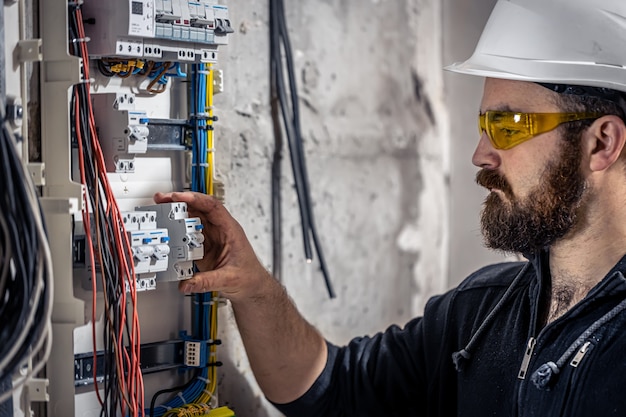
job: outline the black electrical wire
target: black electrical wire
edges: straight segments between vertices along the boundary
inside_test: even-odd
[[[303,244],[307,261],[312,261],[311,238],[313,241],[327,289],[330,297],[334,299],[335,295],[329,276],[315,224],[310,194],[310,189],[302,138],[300,120],[298,97],[292,51],[285,17],[283,0],[270,0],[269,10],[270,14],[270,60],[272,115],[275,122],[275,132],[281,128],[277,128],[278,108],[282,117],[282,124],[287,140],[296,191],[298,198],[303,236]],[[280,187],[279,180],[280,171],[274,167],[280,162],[275,160],[281,155],[275,149],[272,174],[273,204],[273,221],[280,216],[280,208],[276,201],[280,199],[280,195],[275,192]],[[281,243],[279,238],[274,237],[273,242],[274,263],[280,251],[278,247]],[[275,148],[282,144],[282,140],[275,139]],[[287,83],[285,81],[284,65],[286,65]],[[274,233],[280,230],[274,226]],[[286,95],[291,97],[290,103]]]
[[[4,181],[0,182],[0,319],[1,324],[0,331],[0,386],[12,386],[11,380],[21,365],[34,354],[35,344],[45,338],[49,321],[46,317],[46,300],[50,290],[46,278],[52,273],[45,263],[40,231],[45,233],[41,208],[33,199],[36,193],[29,178],[25,174],[21,160],[16,151],[14,139],[5,122],[4,105],[0,100],[0,121],[2,125],[0,135],[0,163]]]
[[[193,63],[191,74],[192,72],[190,87],[190,94],[192,98],[190,102],[192,114],[190,118],[192,123],[193,130],[192,135],[193,144],[191,145],[198,151],[200,148],[200,138],[199,123],[202,117],[199,113],[204,113],[204,109],[201,110],[198,106],[198,100],[196,96],[199,90],[199,78],[198,65]],[[202,173],[198,153],[196,150],[195,154],[195,183],[199,185],[202,183]],[[194,190],[193,191],[203,192],[206,190]]]
[[[272,263],[273,275],[279,282],[282,281],[282,195],[281,187],[283,148],[284,145],[282,131],[280,122],[278,89],[277,85],[276,72],[274,68],[276,64],[275,58],[277,51],[280,53],[280,46],[278,43],[278,25],[275,24],[274,4],[270,1],[270,73],[270,101],[274,135],[274,149],[272,161],[272,184],[271,188],[272,198]]]
[[[272,258],[273,256],[272,269],[273,275],[278,281],[282,281],[282,212],[281,201],[282,195],[281,188],[282,166],[283,151],[282,153],[283,142],[282,133],[279,122],[278,107],[275,83],[272,80],[271,93],[271,108],[273,123],[275,142],[272,164],[272,247]]]
[[[95,263],[91,268],[98,268],[98,275],[102,278],[100,284],[105,296],[104,311],[105,323],[103,330],[104,353],[101,371],[98,375],[102,375],[103,401],[100,416],[116,416],[126,401],[119,382],[126,375],[119,375],[119,371],[126,373],[126,369],[118,370],[118,330],[124,327],[126,334],[130,334],[129,327],[130,314],[125,315],[128,319],[123,324],[120,314],[127,307],[120,305],[125,287],[117,243],[113,239],[115,232],[106,196],[101,184],[96,159],[96,153],[92,145],[97,138],[92,137],[90,125],[90,113],[89,84],[81,83],[74,86],[70,107],[72,143],[77,146],[80,139],[82,154],[78,156],[83,162],[88,202],[94,213],[92,217],[91,227],[101,232],[85,238],[93,240],[93,247],[97,248]],[[83,55],[80,45],[77,11],[80,5],[70,5],[69,10],[69,45],[70,53],[83,59],[84,65],[88,65],[89,57]],[[101,72],[105,73],[103,65],[99,65]]]
[[[154,394],[151,400],[149,411],[149,417],[152,417],[154,414],[154,410],[157,398],[162,395],[168,393],[176,392],[180,392],[184,391],[195,382],[196,382],[196,378],[200,375],[200,369],[196,369],[193,377],[189,379],[189,381],[183,385],[158,391]]]

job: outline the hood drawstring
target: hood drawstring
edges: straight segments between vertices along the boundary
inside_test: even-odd
[[[470,360],[472,356],[471,352],[478,339],[493,320],[504,305],[511,297],[513,291],[532,263],[527,262],[511,283],[497,304],[480,325],[476,332],[472,335],[468,344],[462,349],[452,354],[452,361],[457,372],[462,372],[466,360]]]
[[[624,300],[595,322],[584,331],[580,335],[561,356],[556,363],[550,361],[540,366],[531,376],[531,380],[538,389],[547,389],[555,379],[555,378],[573,353],[578,350],[583,343],[605,324],[617,316],[621,312],[626,310],[626,300]]]

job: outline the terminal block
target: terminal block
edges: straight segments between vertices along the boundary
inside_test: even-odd
[[[203,226],[199,218],[189,218],[186,203],[168,203],[156,205],[139,207],[136,210],[145,211],[156,212],[156,220],[158,229],[168,229],[169,245],[168,267],[166,271],[158,272],[157,277],[159,281],[177,281],[191,278],[194,272],[193,265],[193,261],[201,259],[204,254],[204,236],[202,232]]]
[[[136,291],[141,291],[156,290],[156,274],[142,274],[136,276]]]
[[[184,362],[185,366],[192,367],[198,367],[205,366],[206,362],[206,357],[207,353],[206,344],[198,341],[185,341],[184,346],[185,355],[184,356]]]

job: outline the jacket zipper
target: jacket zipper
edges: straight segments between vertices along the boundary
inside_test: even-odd
[[[588,341],[583,344],[574,357],[570,363],[571,366],[575,368],[578,367],[578,366],[588,351],[591,343],[592,342]]]
[[[526,351],[525,352],[518,376],[518,378],[522,380],[525,379],[527,373],[534,348],[536,344],[536,340],[534,337],[530,337],[527,343]]]

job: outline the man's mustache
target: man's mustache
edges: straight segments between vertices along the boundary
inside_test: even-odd
[[[476,183],[485,188],[490,189],[498,189],[504,192],[508,196],[513,196],[512,190],[508,182],[505,177],[494,170],[482,169],[476,174]]]

